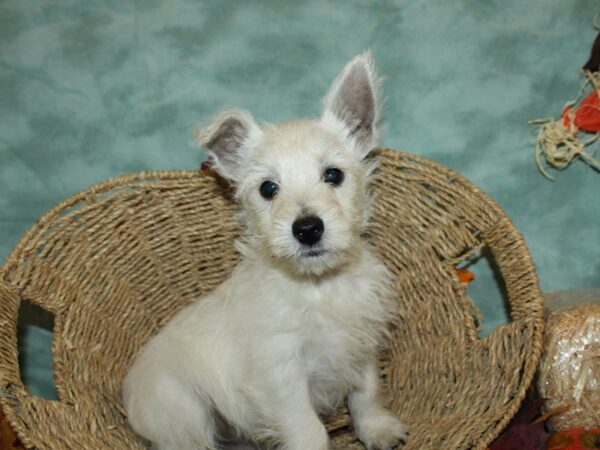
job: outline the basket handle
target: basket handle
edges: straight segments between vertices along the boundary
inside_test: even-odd
[[[46,422],[53,411],[59,408],[63,414],[70,415],[71,406],[58,401],[46,399],[31,395],[21,379],[19,367],[17,344],[17,327],[21,298],[17,291],[6,282],[5,270],[0,267],[0,404],[9,423],[23,444],[28,448],[36,447],[36,442],[28,435],[29,423]]]
[[[0,271],[0,402],[5,407],[15,403],[20,403],[20,399],[29,395],[20,377],[17,344],[17,327],[19,311],[21,301],[19,296],[15,290],[4,281],[5,275]]]
[[[504,279],[510,308],[511,322],[523,320],[535,322],[536,332],[540,335],[543,328],[543,303],[538,279],[533,261],[525,243],[524,238],[508,218],[504,217],[484,235],[484,239]]]

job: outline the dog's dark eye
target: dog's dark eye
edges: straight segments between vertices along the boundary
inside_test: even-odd
[[[336,168],[330,168],[325,170],[324,175],[324,182],[329,183],[337,186],[341,184],[344,178],[344,175],[342,171]]]
[[[268,200],[269,200],[273,199],[279,188],[277,184],[272,181],[268,180],[264,182],[263,182],[260,187],[260,193],[262,197]]]

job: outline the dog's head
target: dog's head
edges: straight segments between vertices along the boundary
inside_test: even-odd
[[[370,53],[364,53],[349,62],[333,83],[324,101],[324,108],[321,117],[315,120],[298,120],[275,124],[258,124],[248,112],[237,110],[224,111],[211,125],[198,131],[197,138],[199,143],[207,148],[213,167],[234,184],[247,227],[246,244],[277,263],[297,274],[320,275],[354,258],[361,247],[361,236],[368,219],[367,196],[367,179],[372,167],[365,159],[377,142],[377,81]]]

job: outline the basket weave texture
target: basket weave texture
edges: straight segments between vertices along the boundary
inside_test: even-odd
[[[236,206],[217,178],[209,173],[186,171],[143,172],[107,180],[73,196],[49,211],[26,233],[0,270],[0,404],[25,446],[40,449],[136,449],[144,446],[128,426],[120,400],[122,382],[134,354],[179,308],[210,291],[226,278],[239,258],[232,244],[239,227],[234,217]],[[379,148],[381,163],[374,182],[375,200],[369,238],[394,276],[399,316],[386,353],[381,357],[381,372],[390,408],[412,427],[408,449],[483,449],[495,438],[517,410],[534,375],[540,354],[543,323],[542,300],[534,266],[522,237],[501,209],[475,186],[456,173],[440,165],[409,154]],[[24,298],[54,314],[53,346],[54,374],[59,400],[52,401],[30,396],[19,377],[16,335],[18,308]],[[455,264],[485,247],[491,250],[508,293],[511,321],[484,338],[477,338],[476,309],[456,275]],[[327,420],[334,450],[363,449],[351,429],[348,414],[342,411]]]

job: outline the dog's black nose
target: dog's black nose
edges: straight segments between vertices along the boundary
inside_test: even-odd
[[[307,216],[295,220],[292,226],[292,232],[296,239],[301,243],[311,246],[315,244],[320,240],[324,230],[324,223],[318,216]]]

